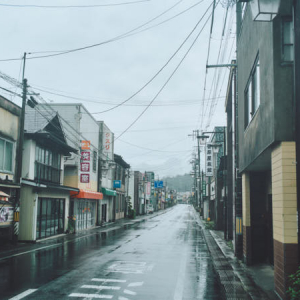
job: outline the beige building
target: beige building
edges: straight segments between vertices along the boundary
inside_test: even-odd
[[[20,207],[20,221],[19,240],[24,241],[34,241],[64,233],[68,228],[69,219],[70,191],[78,192],[77,188],[70,187],[63,185],[64,171],[64,159],[77,151],[66,143],[65,135],[60,122],[59,116],[53,111],[46,106],[38,105],[33,109],[26,105],[23,154],[22,177],[21,181],[22,185]]]
[[[19,135],[20,117],[21,111],[20,107],[0,95],[0,118],[1,122],[0,131],[0,241],[2,238],[11,239],[13,230],[12,226],[13,224],[14,210],[17,210],[17,205],[18,195],[20,188],[19,181],[16,175],[19,166],[18,166],[16,158],[19,144]]]

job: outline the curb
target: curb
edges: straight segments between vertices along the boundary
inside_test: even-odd
[[[202,230],[206,243],[213,259],[213,263],[215,270],[218,275],[225,299],[241,299],[264,300],[270,300],[269,296],[259,287],[254,282],[248,273],[245,265],[241,261],[236,258],[230,249],[223,240],[223,246],[217,239],[217,235],[213,231],[206,229],[202,221],[193,208],[195,220],[198,225]],[[223,251],[226,246],[228,251]]]

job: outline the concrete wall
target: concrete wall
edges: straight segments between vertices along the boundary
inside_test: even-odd
[[[35,158],[36,142],[33,140],[32,140],[28,139],[30,140],[24,140],[23,151],[22,170],[22,178],[27,179],[34,180],[35,164]]]
[[[251,10],[247,9],[244,16],[243,25],[238,43],[238,73],[237,82],[238,86],[239,126],[239,166],[241,171],[248,167],[259,154],[271,144],[275,141],[274,130],[274,81],[273,77],[274,71],[273,65],[274,55],[272,48],[273,42],[273,27],[271,22],[253,22],[252,17]],[[257,55],[259,55],[260,69],[260,85],[261,89],[260,94],[260,105],[258,109],[246,129],[244,125],[245,121],[244,113],[245,107],[245,91],[247,87],[251,72],[255,62]]]
[[[244,19],[240,37],[238,43],[238,78],[237,82],[238,86],[239,118],[239,156],[240,170],[243,171],[249,167],[253,170],[257,169],[264,170],[269,169],[271,161],[270,154],[265,158],[254,166],[250,166],[269,146],[276,142],[287,141],[292,141],[294,138],[294,123],[293,82],[293,69],[291,64],[286,64],[282,62],[281,54],[282,48],[281,17],[280,15],[271,22],[256,22],[252,21],[251,9],[247,9]],[[260,71],[260,105],[246,129],[244,126],[245,93],[252,69],[257,55],[259,55]],[[291,0],[282,1],[282,11],[284,16],[291,15]]]

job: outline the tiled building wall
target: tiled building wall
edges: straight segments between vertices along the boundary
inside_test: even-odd
[[[242,197],[243,205],[242,203],[243,209],[243,253],[244,259],[246,264],[250,264],[252,263],[251,242],[251,225],[250,204],[250,178],[249,173],[243,173],[242,176]]]
[[[288,279],[288,275],[295,272],[298,264],[297,257],[298,242],[297,233],[297,192],[296,185],[295,142],[283,142],[272,151],[272,179],[273,209],[273,226],[274,248],[274,265],[275,287],[276,292],[285,300],[285,292],[287,289]]]

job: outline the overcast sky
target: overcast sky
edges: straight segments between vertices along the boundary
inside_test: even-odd
[[[0,60],[22,57],[24,52],[28,52],[25,73],[29,85],[38,92],[45,100],[53,102],[82,103],[93,115],[97,120],[103,120],[116,136],[122,135],[115,143],[115,152],[123,157],[131,166],[133,170],[154,171],[160,178],[166,175],[173,176],[190,172],[191,167],[189,162],[197,142],[188,136],[195,130],[211,130],[215,126],[224,126],[226,122],[224,104],[228,78],[228,68],[209,69],[205,78],[209,40],[211,40],[209,64],[230,63],[235,56],[235,7],[228,9],[226,25],[224,29],[226,8],[219,3],[215,12],[212,38],[210,39],[212,0],[151,0],[147,1],[125,0],[18,0],[0,0],[0,15],[1,37]],[[21,81],[22,60],[0,62],[0,71]],[[58,56],[35,59],[28,59],[34,57],[55,54],[47,51],[61,51],[79,48],[111,40],[99,46]],[[162,69],[158,76],[133,98],[120,107],[113,107],[136,93]],[[166,64],[193,30],[207,9],[210,9],[190,37],[170,62]],[[0,91],[2,95],[15,102],[20,104],[18,97],[14,97],[4,91]],[[22,92],[0,80],[0,86],[19,93]],[[133,126],[123,133],[147,107],[153,99],[152,104],[136,122]],[[77,100],[46,93],[51,92],[81,99]],[[204,85],[206,77],[206,90],[204,96]],[[192,44],[201,30],[199,38]],[[123,37],[127,32],[131,32],[129,36]],[[99,113],[112,108],[109,112]],[[186,54],[185,59],[179,64]]]

